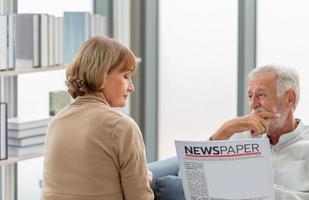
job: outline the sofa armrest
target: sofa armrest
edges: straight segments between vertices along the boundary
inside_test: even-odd
[[[179,168],[177,156],[162,160],[149,163],[148,166],[149,170],[152,172],[153,176],[153,180],[151,186],[151,187],[155,192],[156,188],[156,180],[159,178],[169,175],[173,175],[177,176],[178,174]]]

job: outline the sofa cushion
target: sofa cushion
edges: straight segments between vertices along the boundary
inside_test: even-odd
[[[156,182],[156,187],[157,187],[155,191],[156,200],[185,200],[185,198],[182,183],[181,178],[177,176],[169,175],[157,179]]]

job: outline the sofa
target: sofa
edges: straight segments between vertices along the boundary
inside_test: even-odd
[[[179,175],[179,167],[177,157],[174,157],[162,160],[153,162],[148,164],[148,169],[152,172],[153,176],[153,180],[151,186],[152,189],[155,195],[155,200],[185,200],[181,178],[177,175]]]

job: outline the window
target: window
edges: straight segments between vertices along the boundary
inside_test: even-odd
[[[224,121],[236,116],[237,94],[237,27],[238,1],[234,0],[214,1],[194,0],[196,1],[177,0],[159,1],[159,121],[159,159],[175,155],[174,139],[202,140],[206,139],[219,128]]]
[[[300,88],[301,94],[299,103],[295,113],[296,117],[301,119],[306,122],[309,122],[309,114],[307,111],[309,108],[308,101],[309,103],[309,79],[306,77],[309,73],[309,62],[307,53],[309,50],[309,14],[308,12],[309,2],[305,0],[289,1],[274,0],[272,1],[257,1],[257,16],[257,66],[262,66],[268,64],[281,64],[295,67],[300,76]]]

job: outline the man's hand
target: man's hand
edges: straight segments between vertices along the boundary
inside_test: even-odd
[[[248,115],[235,118],[231,120],[226,122],[211,138],[211,139],[216,140],[220,140],[229,139],[234,133],[238,133],[246,131],[250,131],[251,135],[255,136],[268,132],[269,128],[269,122],[266,120],[272,118],[277,118],[278,114],[265,111],[261,111],[263,112],[254,112]]]
[[[148,171],[149,183],[151,186],[153,179],[153,175],[151,171],[149,170]]]

